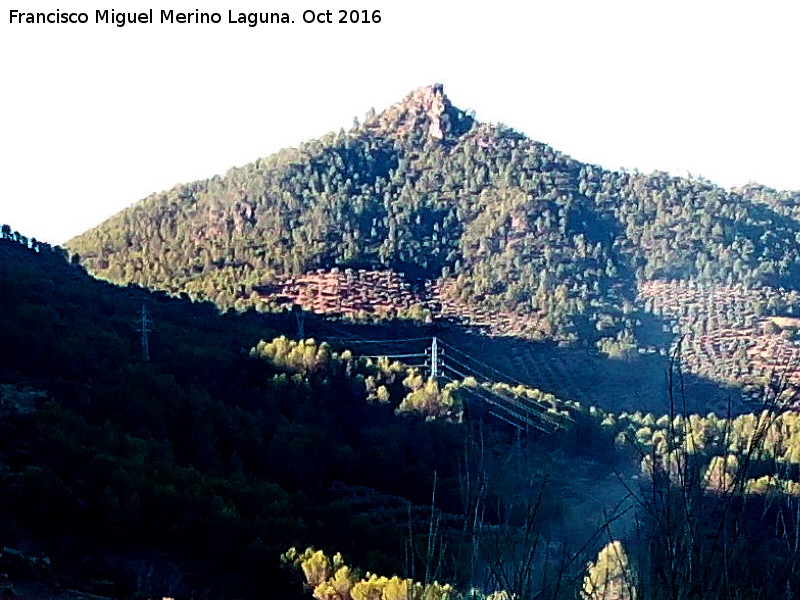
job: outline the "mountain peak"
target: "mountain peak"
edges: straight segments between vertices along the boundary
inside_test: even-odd
[[[378,117],[378,124],[381,129],[403,135],[416,131],[424,131],[428,138],[441,141],[448,138],[457,137],[471,129],[474,119],[453,105],[444,92],[444,87],[440,82],[415,89],[401,101],[391,106]]]
[[[407,98],[407,103],[413,106],[426,115],[429,122],[428,135],[433,138],[440,139],[444,139],[444,134],[442,121],[447,112],[447,108],[452,106],[444,91],[442,84],[437,83],[432,85],[420,87],[412,92]]]

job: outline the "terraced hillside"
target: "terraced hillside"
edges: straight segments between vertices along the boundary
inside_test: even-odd
[[[796,291],[788,291],[765,287],[753,289],[742,286],[712,286],[691,282],[675,282],[656,281],[643,284],[640,289],[641,299],[648,309],[659,315],[667,318],[668,328],[676,335],[673,352],[680,342],[680,356],[685,369],[693,373],[716,380],[734,382],[757,388],[774,377],[785,379],[787,384],[800,390],[800,339],[797,334],[800,324],[800,297]]]

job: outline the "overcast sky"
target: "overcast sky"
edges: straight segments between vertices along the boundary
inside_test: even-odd
[[[582,161],[614,169],[662,170],[705,177],[728,187],[756,181],[781,189],[800,189],[799,58],[797,32],[800,2],[633,1],[495,0],[483,3],[405,0],[264,1],[129,2],[116,10],[162,9],[218,11],[223,17],[222,25],[130,25],[94,24],[95,10],[108,8],[108,2],[77,0],[54,3],[26,0],[18,11],[88,11],[90,24],[11,25],[9,4],[0,13],[0,50],[3,56],[0,95],[0,158],[4,183],[0,203],[0,220],[27,235],[59,244],[149,194],[180,183],[224,173],[229,168],[350,124],[372,107],[381,110],[421,85],[440,82],[455,105],[475,111],[479,120],[503,122]],[[303,10],[352,9],[381,10],[381,24],[303,24]],[[289,11],[294,25],[227,25],[228,12],[265,10]]]

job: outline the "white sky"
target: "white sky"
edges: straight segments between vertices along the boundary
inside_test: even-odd
[[[408,0],[211,1],[156,3],[151,0],[132,0],[116,10],[192,10],[233,11],[285,10],[298,20],[294,25],[125,25],[9,25],[9,8],[90,12],[110,6],[101,0],[13,1],[0,11],[0,162],[4,182],[0,196],[0,220],[29,236],[59,244],[149,194],[182,182],[205,178],[349,124],[373,106],[379,111],[421,85],[439,82],[457,107],[474,110],[481,121],[501,121],[580,160],[612,168],[657,169],[706,177],[728,187],[754,180],[781,189],[799,189],[800,92],[798,27],[800,2],[561,0],[495,0],[481,3]],[[302,24],[302,9],[380,8],[383,21],[378,25]]]

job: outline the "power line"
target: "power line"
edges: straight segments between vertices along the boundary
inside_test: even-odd
[[[512,388],[502,390],[513,395],[526,403],[532,404],[545,411],[549,411],[549,407],[537,400],[521,394]],[[447,360],[454,362],[467,370],[472,372],[473,376],[479,379],[483,379],[488,381],[492,381],[491,377],[481,374],[473,367],[471,367],[451,356]],[[454,351],[477,363],[481,364],[494,371],[503,375],[503,373],[486,364],[458,349],[446,344],[449,349]],[[530,386],[514,378],[510,378],[514,382],[526,388]]]
[[[431,368],[430,379],[436,381],[438,377],[439,365],[439,354],[438,339],[434,336],[432,339],[430,351],[431,355]]]
[[[554,420],[547,412],[549,407],[537,401],[521,394],[512,389],[502,390],[511,394],[520,400],[515,405],[528,413],[557,427],[563,427],[563,425]],[[470,373],[469,375],[463,373],[448,365],[444,366],[464,378],[470,376],[477,379],[491,380],[481,375],[476,370],[449,356],[448,362],[455,363]],[[512,402],[512,400],[504,396],[496,390],[489,388],[482,387],[483,390],[508,402]],[[531,405],[545,412],[543,414],[532,409]]]
[[[148,334],[153,331],[149,328],[149,323],[146,306],[143,302],[142,306],[140,326],[137,330],[141,336],[141,340],[142,360],[145,362],[149,362],[149,345]]]
[[[448,383],[458,383],[458,380],[457,380],[451,376],[450,376],[445,373],[440,373],[440,377],[444,379],[449,380]]]
[[[525,407],[519,406],[507,398],[502,396],[491,390],[479,385],[475,387],[467,386],[460,387],[459,390],[465,390],[481,397],[489,404],[503,408],[509,412],[514,412],[514,409],[521,409],[525,412]],[[464,378],[468,376],[451,367],[447,367],[452,371]],[[540,418],[542,416],[527,409],[527,412],[532,416]]]
[[[546,423],[556,429],[561,428],[562,425],[552,420],[545,414],[532,410],[528,407],[499,394],[494,391],[483,386],[474,387],[464,386],[458,390],[464,390],[480,397],[485,401],[494,407],[501,408],[507,412],[512,414],[517,418],[535,428],[548,433],[553,432],[542,427],[537,423]]]
[[[521,428],[519,424],[511,424],[522,429],[530,427],[549,434],[553,431],[546,429],[538,423],[545,419],[541,419],[541,415],[521,412],[519,406],[508,399],[498,395],[483,387],[472,387],[464,386],[458,389],[470,394],[484,401],[488,406],[488,413],[510,423],[508,420],[502,417],[497,411],[501,411],[525,425]]]
[[[361,354],[360,356],[371,358],[407,358],[426,357],[429,355],[426,353],[416,353],[412,354]]]
[[[528,387],[529,384],[503,372],[489,364],[474,357],[459,349],[445,342],[441,343],[446,346],[451,350],[459,354],[485,368],[503,377],[513,383],[515,383],[524,387]]]
[[[519,429],[526,429],[519,424],[512,421],[504,417],[496,411],[490,410],[488,412],[490,415],[503,421],[510,425]]]
[[[422,338],[412,338],[390,339],[375,340],[353,339],[349,339],[333,337],[327,339],[359,344],[383,344],[400,343],[424,341],[430,340],[431,339],[426,337]]]
[[[452,357],[449,357],[448,360],[449,363],[454,363],[464,369],[470,372],[471,374],[470,376],[480,379],[488,379],[479,373],[472,367]]]
[[[477,359],[463,351],[456,348],[448,343],[441,341],[440,343],[451,350],[456,352],[478,364],[500,375],[514,383],[527,387],[527,384],[517,379],[478,359]]]
[[[362,354],[363,357],[373,359],[412,359],[427,358],[424,364],[416,364],[403,363],[408,368],[428,368],[432,381],[438,381],[440,377],[453,382],[457,382],[448,372],[452,372],[463,379],[474,378],[480,383],[475,387],[463,385],[458,389],[480,400],[488,405],[488,413],[518,428],[533,428],[546,433],[552,433],[552,429],[548,430],[544,424],[554,429],[564,426],[550,415],[548,406],[534,399],[521,394],[509,386],[508,389],[495,389],[490,385],[497,381],[485,371],[496,373],[506,380],[527,388],[525,383],[510,376],[448,343],[440,340],[435,336],[431,338],[412,338],[360,340],[341,340],[344,344],[349,344],[357,348],[362,345],[381,344],[391,353]],[[401,344],[415,343],[430,340],[430,346],[422,353],[397,352],[397,346]],[[458,360],[453,354],[463,358]],[[468,362],[479,366],[471,366]]]

